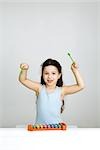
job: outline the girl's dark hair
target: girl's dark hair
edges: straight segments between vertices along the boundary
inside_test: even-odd
[[[63,86],[62,73],[62,68],[59,62],[53,59],[50,58],[48,59],[44,62],[43,62],[41,66],[42,66],[41,79],[41,84],[44,85],[46,84],[43,78],[43,72],[45,67],[50,65],[55,66],[58,70],[59,73],[61,73],[61,75],[57,82],[56,86],[61,87]],[[64,100],[62,100],[61,113],[63,112],[64,108]]]

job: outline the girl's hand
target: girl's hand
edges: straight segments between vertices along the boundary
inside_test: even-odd
[[[22,70],[28,70],[29,69],[29,65],[24,63],[20,64],[21,71]]]
[[[71,70],[74,71],[78,70],[78,66],[75,61],[71,66]]]

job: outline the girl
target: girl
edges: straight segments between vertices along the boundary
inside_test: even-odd
[[[83,89],[84,87],[84,83],[82,78],[80,74],[76,63],[74,63],[71,65],[71,69],[74,75],[76,82],[76,84],[68,86],[67,85],[63,85],[62,74],[62,70],[61,66],[58,61],[51,59],[47,59],[42,65],[41,79],[41,83],[29,80],[27,77],[27,71],[29,68],[28,64],[24,64],[24,63],[20,65],[21,71],[19,75],[19,80],[23,85],[32,90],[35,91],[37,98],[36,104],[37,107],[36,120],[35,124],[56,124],[62,122],[61,118],[61,114],[63,110],[64,102],[64,96],[66,95],[75,93]]]

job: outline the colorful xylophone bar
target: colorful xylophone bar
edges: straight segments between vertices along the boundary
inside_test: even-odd
[[[66,123],[60,123],[56,124],[37,124],[35,125],[29,124],[27,128],[28,131],[37,131],[50,130],[66,130],[67,128],[67,127]]]

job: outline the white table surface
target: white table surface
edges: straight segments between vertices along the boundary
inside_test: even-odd
[[[52,149],[52,150],[56,149],[56,150],[60,149],[60,150],[64,149],[68,149],[68,150],[72,149],[76,150],[81,149],[87,150],[91,149],[96,150],[100,150],[100,129],[98,128],[68,128],[68,130],[64,131],[28,131],[24,128],[0,128],[0,150],[31,150],[29,149],[36,150],[45,150]]]

